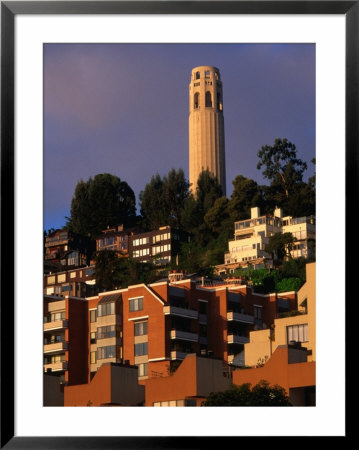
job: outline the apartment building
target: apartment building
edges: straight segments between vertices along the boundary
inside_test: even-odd
[[[90,263],[92,255],[95,249],[95,243],[89,238],[76,233],[70,232],[64,229],[58,229],[46,236],[44,247],[45,245],[44,265],[45,273],[49,271],[62,271],[71,268],[75,268],[88,265]]]
[[[135,234],[131,235],[129,239],[129,252],[131,257],[140,262],[151,262],[157,265],[161,266],[169,264],[181,252],[181,244],[184,242],[189,242],[189,234],[181,230],[173,228],[169,226],[164,226],[156,230],[148,232]]]
[[[43,352],[44,354],[44,372],[53,374],[58,376],[63,383],[68,384],[76,384],[88,382],[88,332],[87,313],[88,307],[87,302],[84,298],[70,297],[59,299],[58,297],[46,295],[44,298],[44,322],[43,326],[44,342]]]
[[[119,225],[116,227],[112,227],[102,231],[102,232],[96,239],[96,250],[99,251],[106,250],[110,250],[118,252],[121,256],[129,256],[129,244],[131,236],[139,232],[138,228],[124,229],[124,225]]]
[[[81,357],[82,376],[90,380],[104,363],[126,363],[137,367],[140,380],[169,375],[187,355],[193,353],[202,356],[208,355],[219,358],[229,364],[238,365],[244,364],[243,357],[244,345],[249,342],[250,331],[256,329],[269,328],[279,313],[296,308],[296,293],[262,295],[254,293],[251,287],[230,282],[213,285],[199,284],[181,274],[175,274],[175,282],[173,278],[148,285],[141,284],[83,299],[69,296],[61,299],[55,296],[45,296],[45,313],[44,336],[46,344],[44,368],[66,373],[72,370],[71,356],[76,359],[76,350]],[[71,381],[73,377],[65,376],[64,381]],[[46,347],[51,344],[59,344],[54,347]],[[75,362],[75,371],[79,369]],[[59,362],[57,367],[51,365]]]
[[[234,264],[247,266],[248,262],[256,264],[259,269],[259,264],[270,264],[272,256],[265,251],[265,247],[269,242],[269,238],[276,233],[292,233],[295,241],[290,255],[294,258],[304,257],[309,258],[314,256],[312,247],[310,243],[315,240],[315,218],[312,216],[308,217],[294,218],[290,216],[283,217],[282,209],[276,208],[273,215],[261,215],[258,206],[251,208],[251,219],[238,221],[234,223],[234,239],[228,242],[228,252],[224,257],[225,262],[224,266],[231,265],[234,269]],[[226,267],[221,266],[222,270]]]
[[[260,361],[268,361],[278,346],[298,344],[307,349],[308,361],[316,361],[316,340],[315,333],[316,311],[316,293],[315,289],[316,283],[316,263],[308,263],[306,266],[306,282],[298,292],[297,301],[298,307],[293,309],[289,312],[280,313],[274,321],[271,329],[266,329],[249,332],[249,342],[245,344],[244,348],[245,362],[246,366],[255,366]]]
[[[91,265],[83,267],[59,272],[44,274],[44,294],[52,296],[63,297],[67,296],[84,297],[93,296],[95,293],[96,284],[95,275],[95,265]]]

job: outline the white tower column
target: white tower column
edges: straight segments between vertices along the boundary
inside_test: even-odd
[[[196,191],[198,177],[202,170],[208,169],[211,173],[217,177],[218,181],[222,188],[223,195],[226,195],[225,158],[223,100],[222,84],[219,71],[217,68],[210,66],[200,66],[193,69],[191,75],[191,80],[189,86],[189,181],[192,185],[191,190],[194,194]]]

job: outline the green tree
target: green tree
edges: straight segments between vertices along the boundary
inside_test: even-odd
[[[287,198],[289,197],[289,193],[295,183],[302,182],[303,174],[307,168],[307,164],[302,160],[297,158],[297,153],[296,146],[285,138],[283,139],[277,137],[274,142],[273,146],[266,145],[261,147],[257,154],[259,158],[259,162],[257,164],[257,169],[264,167],[262,173],[265,178],[271,181],[272,186],[281,186],[282,190]]]
[[[156,175],[152,176],[150,182],[146,185],[144,190],[140,192],[139,196],[140,202],[140,212],[143,219],[143,225],[146,230],[155,230],[162,226],[168,225],[167,220],[167,213],[165,203],[163,196],[163,181],[158,172]]]
[[[131,226],[135,223],[136,217],[135,196],[133,191],[126,182],[121,180],[119,177],[106,173],[96,175],[94,178],[90,177],[86,182],[81,180],[77,183],[71,205],[71,214],[67,222],[67,229],[77,233],[95,238],[105,228],[122,224],[126,226]]]
[[[283,233],[278,232],[269,238],[269,241],[265,248],[266,252],[272,255],[274,263],[278,266],[282,263],[285,257],[290,257],[290,253],[292,249],[294,240],[292,233]]]
[[[202,406],[281,406],[292,406],[290,400],[283,387],[276,385],[270,386],[268,382],[264,380],[262,380],[252,388],[250,383],[246,383],[239,386],[234,385],[227,391],[211,393],[202,404]]]
[[[160,276],[157,272],[157,268],[151,263],[141,263],[131,258],[119,257],[115,251],[107,250],[96,252],[95,261],[96,267],[95,271],[96,277],[96,284],[99,291],[107,291],[120,288],[124,288],[132,284],[143,283],[151,283],[157,280]]]
[[[180,226],[182,212],[184,207],[184,203],[189,196],[189,184],[185,177],[183,170],[179,170],[171,169],[166,177],[161,178],[158,173],[151,178],[150,182],[146,185],[144,190],[140,194],[140,200],[141,214],[143,218],[143,226],[148,230],[158,229],[161,226],[169,225],[176,228]]]
[[[235,221],[247,219],[250,215],[252,207],[257,206],[263,209],[264,204],[263,197],[263,193],[261,187],[253,180],[242,175],[237,175],[232,183],[234,187],[230,198],[229,207],[230,215],[233,222]]]

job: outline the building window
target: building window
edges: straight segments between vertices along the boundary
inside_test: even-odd
[[[98,352],[94,351],[92,352],[90,352],[90,363],[92,364],[96,364],[97,361],[96,354]]]
[[[129,310],[130,312],[143,310],[143,297],[137,297],[139,298],[134,298],[129,300]]]
[[[133,240],[133,246],[145,245],[149,243],[149,237],[144,237],[146,238],[141,238]]]
[[[141,343],[135,344],[134,349],[134,355],[136,356],[140,356],[147,355],[148,353],[148,344],[146,341],[145,343]]]
[[[87,269],[85,270],[85,274],[86,276],[90,276],[95,274],[95,270],[92,268],[91,269]]]
[[[114,315],[115,313],[115,303],[113,302],[111,303],[106,303],[98,305],[98,317],[100,317],[110,315]]]
[[[51,317],[50,321],[53,322],[55,322],[65,320],[65,311],[61,312],[51,313]]]
[[[143,363],[138,365],[138,375],[139,377],[148,376],[148,363]]]
[[[90,342],[91,344],[95,344],[96,342],[96,332],[91,332],[90,335]]]
[[[96,322],[97,318],[97,310],[90,310],[90,322],[92,323]]]
[[[152,252],[153,255],[166,252],[171,251],[171,245],[169,244],[165,244],[167,245],[161,245],[153,247]]]
[[[111,325],[109,326],[99,327],[97,330],[97,339],[101,339],[112,338],[116,336],[116,334],[115,325]]]
[[[205,71],[205,78],[209,78],[210,76],[210,71]]]
[[[133,253],[133,257],[139,257],[146,256],[150,254],[150,250],[149,248],[145,248],[145,249],[134,250]]]
[[[308,340],[308,324],[301,324],[297,325],[287,326],[287,339],[288,345],[291,341],[300,342],[307,342]]]
[[[146,321],[142,322],[138,322],[134,324],[134,335],[137,336],[147,335],[148,333],[148,322]]]
[[[205,95],[205,106],[208,107],[212,107],[212,101],[211,94],[208,90]]]
[[[98,360],[102,359],[115,358],[116,355],[115,348],[116,350],[115,346],[107,346],[105,347],[101,347],[97,349],[97,358]]]
[[[195,79],[200,79],[200,73],[198,70],[195,74]]]

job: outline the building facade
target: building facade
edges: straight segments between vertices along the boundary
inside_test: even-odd
[[[189,241],[189,234],[181,230],[173,228],[169,226],[164,226],[156,230],[143,233],[134,234],[129,237],[129,253],[132,258],[140,262],[151,262],[159,266],[163,266],[168,264],[175,259],[181,250],[181,244]]]
[[[195,194],[198,178],[202,170],[208,170],[217,177],[218,181],[222,188],[223,195],[226,195],[225,151],[224,123],[223,110],[223,92],[222,83],[219,70],[211,66],[200,66],[193,69],[191,75],[191,80],[189,86],[189,180],[192,192]]]
[[[95,275],[95,265],[91,265],[85,267],[77,268],[70,270],[44,274],[44,294],[59,297],[71,296],[78,297],[86,297],[93,296],[95,293],[96,284]]]
[[[282,209],[276,208],[273,215],[261,215],[258,206],[251,208],[251,219],[238,221],[234,223],[234,239],[228,242],[228,247],[229,251],[224,255],[225,265],[238,263],[242,265],[254,261],[258,264],[260,260],[270,263],[271,259],[271,255],[266,252],[265,248],[269,241],[270,237],[277,233],[292,233],[294,240],[293,246],[290,253],[293,258],[300,258],[298,257],[310,258],[314,256],[314,252],[310,243],[315,241],[315,218],[312,216],[308,217],[294,218],[290,216],[283,217]]]
[[[208,286],[186,278],[172,282],[166,280],[148,285],[144,284],[134,285],[127,288],[104,293],[85,299],[67,297],[63,299],[53,296],[45,296],[44,325],[44,370],[58,371],[68,386],[78,378],[90,382],[100,367],[105,363],[126,364],[138,367],[138,380],[168,376],[188,354],[214,357],[234,366],[244,364],[243,353],[244,345],[249,342],[250,330],[269,328],[280,312],[296,308],[296,293],[262,295],[253,293],[252,287],[232,283]]]

